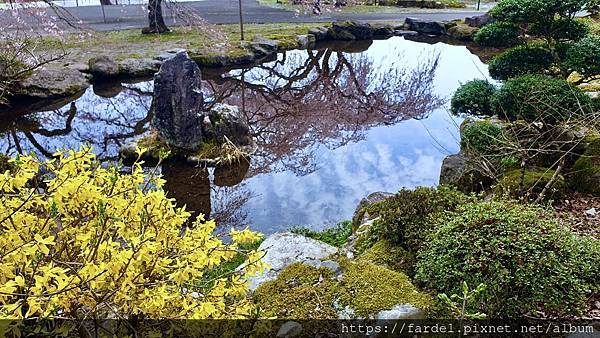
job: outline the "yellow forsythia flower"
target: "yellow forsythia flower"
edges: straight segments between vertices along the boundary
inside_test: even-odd
[[[213,234],[215,222],[196,222],[190,228],[187,224],[190,214],[167,197],[161,188],[165,181],[158,177],[146,177],[140,165],[134,163],[130,173],[123,173],[123,168],[100,165],[90,147],[85,147],[78,151],[63,151],[55,153],[56,159],[43,162],[32,156],[22,156],[12,162],[14,168],[0,175],[0,318],[49,317],[90,318],[96,316],[107,318],[129,318],[134,315],[140,318],[244,318],[255,310],[248,297],[247,276],[261,271],[260,253],[253,251],[241,253],[238,248],[243,244],[259,239],[259,235],[247,230],[231,232],[232,242],[227,244]],[[211,270],[236,258],[241,254],[246,257],[246,263],[233,273],[217,275]]]

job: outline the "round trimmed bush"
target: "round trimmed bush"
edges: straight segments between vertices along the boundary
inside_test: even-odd
[[[551,36],[557,40],[579,41],[589,34],[590,28],[587,23],[580,21],[573,20],[569,18],[570,19],[558,19],[547,25],[533,25],[530,30],[530,34],[541,36]]]
[[[486,80],[473,80],[462,85],[455,93],[451,101],[451,112],[456,115],[492,116],[493,114],[491,102],[491,99],[498,89],[495,86]]]
[[[567,50],[564,65],[567,68],[571,70],[576,71],[580,74],[585,77],[597,75],[600,75],[600,36],[588,36],[580,41],[571,45]]]
[[[508,47],[515,46],[519,41],[518,36],[519,38],[520,32],[519,27],[513,24],[504,22],[495,22],[481,28],[474,36],[473,38],[476,43],[482,46],[493,47]]]
[[[592,99],[582,91],[565,80],[552,78],[534,74],[508,80],[502,88],[497,92],[492,101],[493,109],[498,115],[512,120],[521,119],[531,122],[542,122],[546,124],[551,124],[568,119],[573,116],[589,114],[593,111]]]
[[[510,318],[537,311],[561,316],[578,314],[585,310],[588,293],[598,288],[598,279],[593,274],[598,270],[590,265],[598,262],[598,245],[583,245],[581,240],[566,229],[561,228],[552,213],[539,207],[503,201],[468,203],[441,222],[427,238],[426,246],[418,255],[416,278],[423,286],[434,292],[450,294],[461,294],[460,287],[464,281],[469,285],[486,284],[487,288],[480,296],[480,301],[472,310],[484,312],[491,318]]]
[[[528,74],[541,73],[551,67],[554,62],[554,58],[549,50],[540,46],[531,46],[525,45],[513,48],[499,55],[492,60],[489,65],[489,73],[494,79],[504,80]]]
[[[378,214],[380,217],[372,227],[370,236],[389,241],[393,244],[402,246],[411,252],[417,252],[422,245],[426,234],[434,225],[433,219],[437,219],[446,212],[453,210],[462,204],[472,201],[473,197],[465,195],[452,187],[441,186],[436,189],[422,187],[411,190],[403,189],[393,196],[372,206],[368,213],[372,215]]]
[[[497,150],[497,146],[502,143],[502,138],[503,132],[501,127],[488,121],[479,121],[465,126],[461,134],[461,149],[465,150],[468,153],[474,153],[480,155],[487,155],[495,153]]]

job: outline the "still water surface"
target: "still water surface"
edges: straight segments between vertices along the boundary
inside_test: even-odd
[[[284,230],[292,226],[303,226],[320,229],[350,218],[360,199],[371,192],[382,191],[395,192],[403,187],[432,186],[437,184],[442,161],[445,156],[458,151],[458,125],[461,121],[448,113],[448,100],[460,84],[476,78],[488,78],[487,66],[462,46],[418,43],[396,37],[366,45],[345,47],[331,46],[309,51],[291,51],[280,54],[276,60],[252,68],[204,72],[203,90],[210,104],[218,102],[237,105],[246,113],[259,148],[253,156],[249,167],[242,165],[230,168],[198,168],[182,164],[165,165],[162,169],[171,195],[190,209],[209,215],[225,227],[249,225],[253,229],[267,233]],[[9,154],[34,152],[46,157],[62,146],[75,148],[84,143],[90,143],[101,158],[108,161],[118,158],[118,147],[149,132],[152,81],[134,83],[103,84],[90,88],[78,99],[57,110],[33,113],[0,121],[0,151]]]

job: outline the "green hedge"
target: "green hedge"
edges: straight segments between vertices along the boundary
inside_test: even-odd
[[[455,93],[451,101],[451,112],[456,115],[492,116],[493,114],[491,100],[492,96],[496,93],[497,89],[493,84],[485,80],[473,80],[462,85]]]
[[[517,78],[508,80],[492,99],[493,109],[498,115],[512,120],[523,119],[529,122],[540,122],[551,124],[568,119],[573,116],[589,114],[593,111],[592,99],[582,91],[565,80],[552,78],[540,75],[527,75]]]
[[[509,50],[495,57],[489,64],[489,72],[492,77],[499,80],[504,80],[528,74],[542,73],[547,70],[553,65],[554,61],[552,53],[547,49],[540,46],[522,45]]]
[[[589,36],[578,42],[571,45],[567,50],[564,65],[568,69],[575,71],[585,77],[600,75],[600,36]]]
[[[495,22],[481,28],[474,36],[474,41],[481,46],[494,47],[511,47],[516,45],[519,41],[520,30],[518,26],[510,23],[500,22]]]
[[[552,212],[537,207],[508,202],[479,202],[462,206],[451,216],[443,220],[428,237],[425,248],[418,255],[416,279],[425,287],[436,293],[460,294],[460,286],[464,281],[469,285],[486,284],[487,288],[474,310],[480,311],[492,318],[512,318],[541,310],[548,315],[578,315],[585,310],[589,292],[598,288],[597,268],[598,244],[585,242],[560,227]]]

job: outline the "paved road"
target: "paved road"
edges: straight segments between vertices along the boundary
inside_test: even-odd
[[[306,22],[329,22],[337,20],[367,20],[371,21],[382,20],[389,20],[400,21],[409,16],[425,18],[436,20],[448,20],[462,18],[475,14],[473,11],[453,11],[430,13],[369,13],[363,14],[329,13],[319,16],[299,15],[293,12],[261,5],[255,0],[243,0],[244,21],[248,23]],[[90,6],[69,8],[70,12],[94,29],[100,31],[114,30],[144,27],[147,23],[145,7],[141,5],[122,5],[117,6],[104,6],[106,22],[103,17],[102,8],[98,6]],[[185,2],[184,5],[192,8],[200,13],[203,18],[212,23],[218,24],[239,23],[238,0],[204,0],[206,1]],[[169,25],[175,25],[170,8],[165,8],[166,20]]]

